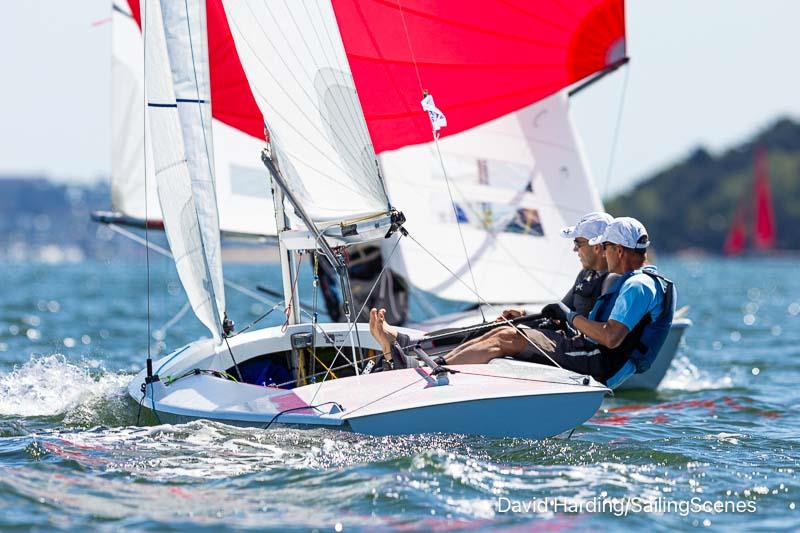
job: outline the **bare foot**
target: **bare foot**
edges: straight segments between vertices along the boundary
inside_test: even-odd
[[[378,310],[373,307],[370,311],[370,316],[369,325],[371,334],[380,344],[384,354],[391,354],[391,344],[396,340],[397,334],[397,329],[385,322],[385,309]]]

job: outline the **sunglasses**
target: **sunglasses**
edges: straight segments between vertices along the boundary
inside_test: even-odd
[[[617,244],[609,242],[604,242],[603,241],[602,246],[604,250],[608,248],[610,246],[618,246]]]
[[[575,248],[580,248],[584,246],[588,245],[588,240],[586,241],[579,241],[576,239],[574,239],[573,242]]]

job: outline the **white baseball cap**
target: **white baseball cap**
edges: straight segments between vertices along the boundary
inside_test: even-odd
[[[591,239],[603,234],[607,226],[613,219],[609,214],[601,212],[592,212],[583,216],[576,225],[563,228],[561,232],[562,237],[569,238],[581,238]]]
[[[589,245],[595,245],[607,242],[618,244],[631,249],[646,249],[650,243],[646,230],[642,223],[631,217],[619,217],[613,219],[608,225],[602,234],[589,240]]]

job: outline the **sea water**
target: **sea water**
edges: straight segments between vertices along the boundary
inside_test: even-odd
[[[185,300],[171,263],[151,257],[149,285],[144,260],[57,264],[2,264],[0,308],[0,529],[26,527],[65,528],[218,529],[224,527],[286,530],[443,529],[612,529],[647,528],[651,530],[757,528],[772,530],[800,527],[800,385],[800,291],[794,259],[663,259],[660,269],[677,281],[680,305],[690,305],[691,328],[667,378],[657,391],[621,393],[605,401],[600,411],[570,437],[540,441],[449,435],[371,437],[329,430],[244,429],[203,421],[180,425],[157,425],[137,418],[137,405],[126,397],[125,385],[143,365],[148,349],[155,356],[206,333],[190,312],[177,321]],[[231,265],[227,276],[251,289],[260,284],[279,289],[276,265]],[[240,328],[264,313],[272,306],[228,290],[228,310]],[[257,325],[279,325],[284,318],[280,308]],[[301,281],[305,300],[312,300],[307,272]],[[443,311],[454,311],[458,305],[433,301]],[[425,318],[423,308],[414,308],[415,319]]]

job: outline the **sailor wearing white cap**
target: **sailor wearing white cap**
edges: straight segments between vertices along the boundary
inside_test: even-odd
[[[573,249],[578,255],[583,268],[580,272],[573,287],[562,300],[569,310],[588,316],[602,290],[607,274],[607,267],[601,245],[589,245],[589,240],[603,234],[612,217],[602,212],[592,212],[582,217],[577,224],[562,230],[562,236],[573,239]],[[534,329],[521,329],[507,325],[498,325],[498,327],[462,343],[445,357],[442,364],[458,364],[485,363],[494,358],[508,356],[526,358],[525,347],[531,347],[531,342],[524,337],[537,337]],[[549,327],[543,335],[546,339],[554,338],[552,344],[557,345],[561,351],[573,354],[585,351],[597,353],[596,345],[581,335],[567,335],[560,331],[555,331],[553,322],[538,316],[531,317],[530,327]],[[411,340],[406,339],[385,321],[384,310],[373,309],[370,315],[371,331],[387,353],[395,340],[406,346]],[[497,322],[501,322],[519,317],[525,314],[522,310],[506,309]]]
[[[550,304],[543,309],[543,314],[557,320],[564,320],[595,343],[600,357],[565,358],[562,354],[550,354],[562,366],[591,374],[614,388],[633,373],[646,371],[654,360],[669,331],[674,313],[676,296],[673,283],[657,273],[655,266],[645,266],[647,248],[650,242],[646,229],[638,220],[627,216],[613,219],[601,235],[589,240],[589,245],[602,245],[609,271],[620,275],[598,300],[588,318],[578,315],[561,304]]]
[[[578,274],[573,285],[561,301],[572,310],[581,315],[587,316],[593,307],[595,302],[602,292],[608,273],[608,269],[601,245],[590,245],[589,240],[602,235],[608,224],[614,218],[606,213],[600,212],[592,212],[583,216],[576,225],[564,228],[561,233],[562,237],[573,239],[573,249],[578,255],[582,268]]]

